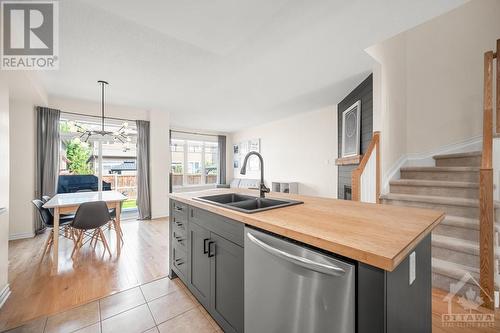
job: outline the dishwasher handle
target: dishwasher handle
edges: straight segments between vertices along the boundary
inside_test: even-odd
[[[259,239],[247,231],[247,238],[255,244],[267,252],[276,256],[303,267],[314,271],[330,275],[337,276],[342,276],[345,274],[345,270],[339,267],[338,266],[320,263],[303,257],[294,255],[279,249],[275,248]]]

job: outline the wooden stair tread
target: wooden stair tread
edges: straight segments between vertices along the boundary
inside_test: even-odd
[[[454,181],[434,180],[430,180],[408,179],[399,179],[395,180],[391,180],[389,185],[396,185],[419,186],[442,187],[450,187],[471,188],[479,188],[479,183],[471,182],[458,182]]]
[[[457,153],[447,154],[442,154],[433,156],[434,161],[435,160],[439,159],[458,158],[462,158],[473,157],[482,156],[482,152],[480,151],[474,151],[470,152]]]
[[[405,167],[401,167],[400,171],[416,171],[429,172],[427,171],[436,172],[479,172],[480,168],[478,167],[446,167],[426,166],[409,166]]]

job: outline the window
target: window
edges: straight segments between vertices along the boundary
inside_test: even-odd
[[[218,169],[217,164],[218,166],[218,143],[207,142],[205,144],[204,161],[205,179],[206,184],[217,184]]]
[[[174,186],[183,186],[184,160],[184,140],[172,140],[171,147],[171,162],[172,184]]]
[[[218,143],[210,141],[202,141],[176,138],[171,140],[171,158],[172,186],[193,186],[211,184],[216,184],[218,177]]]
[[[136,211],[137,186],[136,145],[137,134],[135,124],[129,121],[127,133],[131,140],[125,143],[115,142],[111,139],[107,141],[102,141],[102,165],[99,165],[99,143],[92,138],[87,143],[81,140],[76,126],[82,126],[87,129],[100,129],[100,119],[95,117],[62,113],[60,123],[61,140],[60,145],[61,158],[59,175],[64,176],[99,175],[99,169],[102,169],[102,182],[104,191],[108,189],[119,191],[128,197],[121,208],[125,211]],[[123,124],[122,120],[105,119],[106,130],[117,131]],[[71,191],[82,190],[88,190],[85,188],[72,188]]]

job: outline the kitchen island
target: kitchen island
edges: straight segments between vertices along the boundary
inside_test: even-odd
[[[252,215],[199,201],[196,197],[225,193],[241,193],[257,195],[255,191],[250,190],[218,189],[199,192],[171,194],[170,249],[170,259],[171,277],[179,276],[198,299],[225,331],[243,332],[244,325],[243,310],[244,298],[243,270],[244,264],[244,227],[250,227],[291,240],[314,250],[328,253],[351,262],[355,267],[355,324],[357,332],[431,332],[431,261],[430,234],[433,228],[443,220],[444,213],[431,210],[371,204],[325,198],[270,193],[269,198],[288,198],[303,201],[303,204],[269,210]],[[260,272],[262,280],[266,278],[266,272]]]

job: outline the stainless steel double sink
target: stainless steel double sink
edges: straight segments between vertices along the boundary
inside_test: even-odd
[[[216,195],[196,197],[192,199],[230,209],[246,213],[253,213],[300,204],[304,202],[295,200],[283,199],[277,199],[263,198],[246,195],[235,193],[225,193]]]

